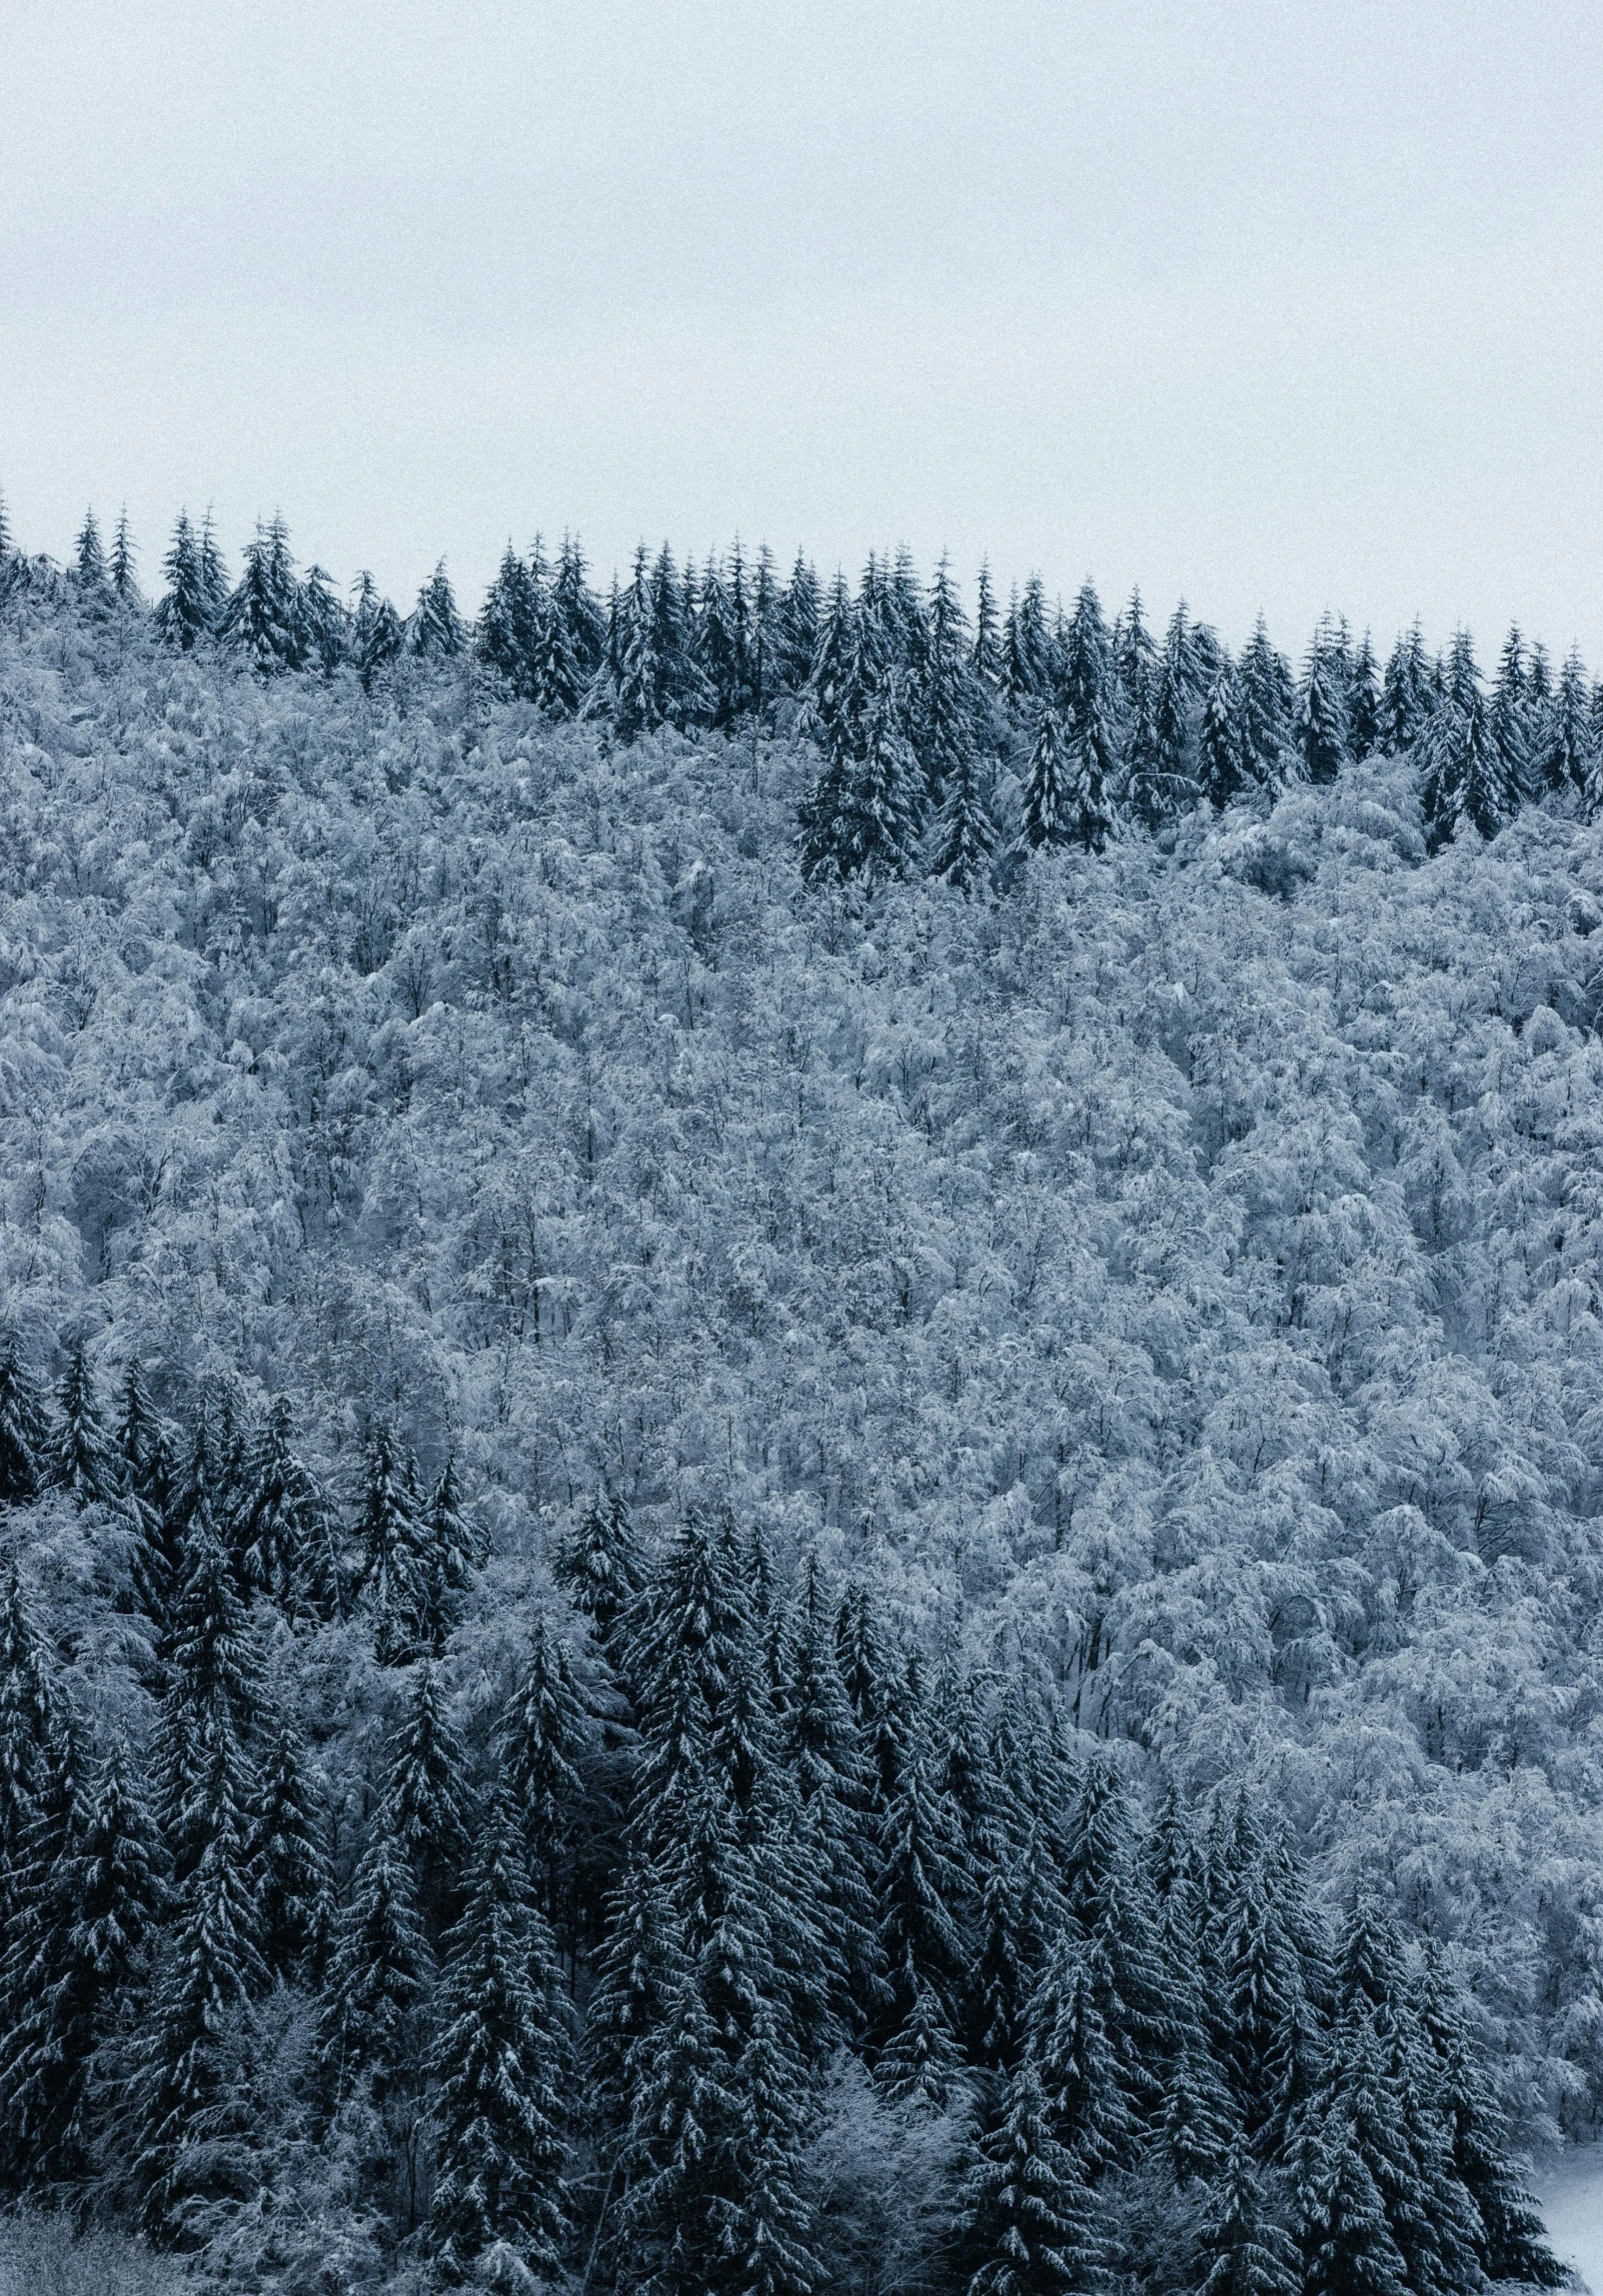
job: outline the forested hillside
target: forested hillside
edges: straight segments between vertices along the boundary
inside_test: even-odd
[[[274,523],[231,585],[210,534],[181,523],[152,609],[123,532],[63,572],[4,543],[0,587],[0,2152],[7,2191],[145,2232],[213,2285],[292,2290],[547,2284],[613,2291],[1458,2290],[1553,2277],[1509,2155],[1603,2111],[1603,1045],[1599,712],[1585,673],[1510,638],[1489,694],[1463,636],[1439,660],[1406,634],[1385,666],[1332,622],[1294,672],[1261,628],[1237,658],[1181,610],[1159,641],[1085,591],[1066,615],[875,563],[854,590],[733,559],[685,577],[666,554],[599,602],[577,549],[509,558],[471,625],[441,570],[406,620],[363,579],[349,609]]]

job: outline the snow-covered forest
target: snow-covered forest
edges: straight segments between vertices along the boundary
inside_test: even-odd
[[[286,2292],[543,2286],[638,2296],[1206,2291],[1208,2296],[1435,2296],[1558,2277],[1523,2187],[1522,2149],[1592,2135],[1603,2112],[1603,710],[1583,668],[1510,635],[1484,679],[1469,637],[1372,647],[1332,619],[1291,662],[1261,626],[1237,654],[1182,608],[1164,625],[876,559],[852,586],[755,554],[681,569],[666,549],[598,596],[576,545],[508,557],[476,617],[439,571],[411,611],[297,565],[278,520],[228,569],[210,529],[181,519],[149,602],[125,525],[59,570],[0,531],[0,2163],[7,2198],[154,2243],[188,2284]]]

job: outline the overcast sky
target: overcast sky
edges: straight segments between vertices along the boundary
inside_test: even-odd
[[[347,578],[363,564],[405,605],[441,553],[471,605],[507,539],[579,529],[602,576],[643,536],[703,552],[734,534],[855,569],[870,546],[896,543],[1070,592],[1091,572],[1110,603],[1136,581],[1159,616],[1181,595],[1237,639],[1260,608],[1293,651],[1326,604],[1388,638],[1418,612],[1434,640],[1467,619],[1488,658],[1509,618],[1603,667],[1603,18],[1595,0],[1315,6],[1312,0],[1034,0],[1034,5],[571,5],[277,0],[270,10],[157,0],[0,0],[0,481],[22,542],[64,556],[88,501],[108,524],[125,498],[151,578],[175,509],[213,503],[231,553],[259,515],[283,507],[297,552]]]

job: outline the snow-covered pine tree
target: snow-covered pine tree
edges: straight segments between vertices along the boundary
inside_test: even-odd
[[[335,1915],[328,1969],[322,1994],[317,2061],[330,2105],[339,2105],[365,2085],[379,2084],[379,2103],[389,2089],[421,2078],[421,2039],[417,2019],[432,1978],[433,1960],[418,1912],[413,1868],[382,1801],[374,1815],[346,1902]]]
[[[959,2224],[978,2263],[968,2283],[969,2296],[1087,2296],[1102,2285],[1104,2244],[1097,2234],[1095,2203],[1075,2154],[1056,2137],[1039,2069],[1027,2053],[1008,2085],[1001,2118],[975,2147],[961,2190]]]
[[[1206,2272],[1200,2296],[1299,2296],[1302,2281],[1296,2245],[1273,2211],[1250,2149],[1240,2136],[1234,2139],[1212,2191],[1201,2227],[1201,2256]]]
[[[1550,708],[1546,714],[1543,743],[1537,758],[1539,786],[1551,795],[1584,801],[1594,773],[1598,756],[1588,681],[1577,650],[1572,649],[1562,667]]]
[[[405,650],[405,628],[392,602],[378,592],[370,573],[363,569],[356,579],[350,631],[350,657],[365,692],[371,693],[376,683]]]
[[[1435,707],[1429,664],[1425,654],[1420,626],[1416,621],[1409,632],[1399,636],[1386,665],[1378,714],[1377,745],[1386,753],[1397,757],[1412,747],[1423,734]]]
[[[567,1650],[554,1634],[543,1611],[535,1620],[527,1666],[504,1711],[501,1726],[501,1776],[524,1830],[526,1861],[539,1911],[566,1953],[573,1957],[578,1947],[578,1855],[586,1786],[581,1771],[590,1731]]]
[[[214,608],[205,578],[199,541],[186,511],[180,511],[163,565],[168,588],[153,613],[154,626],[165,643],[179,651],[190,652],[211,634],[214,626]]]
[[[31,2182],[58,2189],[84,2179],[90,2171],[97,2123],[110,2101],[98,2076],[96,2053],[140,1976],[144,1951],[167,1907],[166,1860],[125,1743],[118,1738],[85,1793],[82,1806],[8,1930],[0,1983],[8,2014],[0,2043],[0,2125],[7,2130],[14,2162],[29,2162]]]
[[[409,653],[423,660],[442,661],[455,658],[463,649],[464,633],[445,563],[441,559],[428,581],[421,588],[415,608],[406,625],[406,642]]]
[[[306,666],[331,679],[347,657],[351,633],[349,617],[334,588],[332,577],[320,565],[308,566],[297,588],[297,604]]]
[[[55,1422],[48,1441],[45,1463],[48,1480],[69,1492],[80,1507],[95,1504],[113,1508],[124,1502],[125,1486],[123,1465],[103,1417],[84,1349],[80,1344],[69,1349],[67,1363],[57,1390]]]
[[[540,637],[540,620],[534,585],[529,570],[509,539],[500,568],[487,594],[475,636],[479,656],[509,694],[525,700],[536,700],[539,694],[537,655]]]
[[[1355,760],[1371,755],[1378,743],[1381,719],[1381,696],[1377,665],[1367,628],[1351,658],[1347,676],[1345,702],[1350,751]]]
[[[182,2227],[186,2206],[207,2193],[206,2168],[188,2151],[198,2123],[218,2097],[224,2076],[224,2032],[231,2013],[266,1981],[256,1942],[257,1917],[248,1874],[245,1827],[226,1750],[219,1748],[212,1758],[191,1832],[205,1847],[183,1887],[176,1923],[157,1964],[146,2027],[129,2093],[131,2175],[143,2227],[160,2238],[173,2239]]]
[[[1072,767],[1065,728],[1055,709],[1047,707],[1040,712],[1025,777],[1021,842],[1025,849],[1055,848],[1065,843],[1069,833],[1068,812]]]
[[[252,541],[245,548],[240,580],[230,595],[217,628],[221,642],[240,653],[251,670],[265,679],[300,667],[305,649],[293,562],[289,549],[288,531],[282,517],[276,515],[265,527],[259,523]]]
[[[125,505],[120,513],[115,531],[107,571],[110,588],[119,605],[129,609],[142,609],[144,602],[138,586],[136,552]]]
[[[408,1702],[394,1736],[383,1788],[386,1823],[411,1862],[416,1879],[419,1914],[431,1945],[436,1945],[459,1908],[462,1858],[469,1836],[469,1801],[463,1748],[447,1714],[440,1670],[432,1660],[416,1665]]]
[[[255,1797],[256,1782],[248,1748],[257,1698],[258,1662],[249,1616],[204,1498],[192,1508],[183,1533],[180,1582],[166,1656],[165,1678],[153,1745],[158,1819],[180,1883],[186,1883],[203,1857],[224,1799],[238,1826]]]
[[[1309,648],[1297,699],[1295,737],[1304,777],[1315,785],[1332,783],[1352,755],[1346,707],[1346,671],[1341,644],[1326,622],[1322,622]]]
[[[1294,737],[1295,687],[1289,663],[1272,643],[1261,613],[1240,658],[1239,675],[1241,704],[1240,723],[1246,769],[1254,784],[1272,798],[1279,795],[1296,771]]]
[[[41,1386],[15,1329],[8,1329],[0,1339],[0,1508],[25,1506],[38,1493],[50,1430]]]
[[[1435,2058],[1438,2103],[1448,2125],[1453,2171],[1473,2205],[1477,2222],[1475,2245],[1480,2266],[1489,2281],[1552,2288],[1565,2284],[1565,2270],[1550,2247],[1536,2199],[1529,2193],[1511,2151],[1506,2119],[1471,2041],[1465,2001],[1452,1978],[1444,1952],[1427,1939],[1417,1999],[1418,2022]]]
[[[249,1840],[249,1872],[258,1912],[260,1950],[269,1973],[289,1981],[318,1975],[325,1959],[332,1917],[332,1884],[327,1838],[327,1819],[321,1783],[310,1764],[303,1735],[291,1711],[282,1712],[252,1813]]]
[[[1211,685],[1203,711],[1198,739],[1198,775],[1203,792],[1216,810],[1220,810],[1254,786],[1247,750],[1242,701],[1237,680],[1233,677],[1221,677]]]
[[[104,603],[108,590],[104,551],[98,524],[94,511],[89,509],[75,542],[75,560],[74,571],[80,595],[87,604]]]
[[[1449,653],[1446,696],[1430,720],[1427,735],[1420,745],[1424,768],[1423,806],[1433,849],[1450,842],[1464,824],[1471,825],[1483,839],[1493,839],[1517,811],[1520,791],[1508,774],[1504,754],[1494,736],[1469,636],[1460,631]]]
[[[445,1941],[445,1960],[436,2004],[431,2066],[437,2085],[431,2107],[437,2150],[429,2241],[451,2271],[466,2275],[499,2250],[508,2251],[527,2272],[551,2275],[560,2267],[570,2217],[564,2178],[572,2051],[551,1934],[528,1889],[523,1825],[509,1795],[499,1792],[490,1802],[467,1876],[465,1909]]]
[[[976,602],[969,665],[972,676],[986,693],[995,693],[999,687],[1002,673],[1000,624],[987,560],[982,560],[976,584]]]
[[[382,1665],[409,1664],[423,1645],[428,1589],[423,1529],[393,1428],[379,1420],[370,1431],[366,1450],[361,1511],[356,1528],[359,1559],[357,1593],[372,1622],[375,1654]]]

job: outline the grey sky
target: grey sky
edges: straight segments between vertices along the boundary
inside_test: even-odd
[[[1003,585],[1035,569],[1066,592],[1092,572],[1110,603],[1137,581],[1158,616],[1182,594],[1236,638],[1260,608],[1293,651],[1327,602],[1386,639],[1417,611],[1436,640],[1467,618],[1488,658],[1509,618],[1603,667],[1603,14],[1594,3],[1322,5],[1239,0],[1014,6],[625,6],[279,0],[270,11],[157,0],[0,0],[0,98],[8,141],[0,206],[0,479],[22,540],[64,555],[88,500],[108,523],[125,497],[151,579],[175,508],[213,502],[231,555],[259,513],[283,507],[297,551],[346,578],[364,562],[405,604],[441,552],[472,605],[506,538],[578,527],[602,576],[643,536],[703,552],[735,534],[854,569],[870,546],[906,540],[926,567],[943,544],[966,577],[985,551]]]

